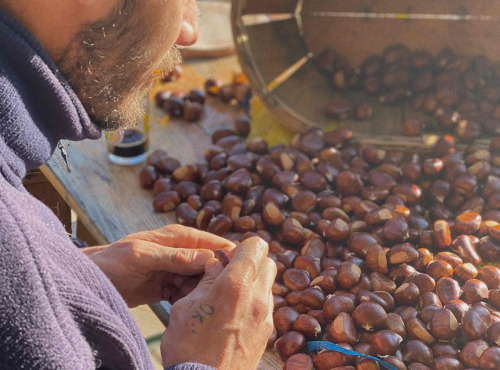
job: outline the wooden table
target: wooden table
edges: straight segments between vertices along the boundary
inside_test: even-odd
[[[155,213],[152,206],[152,192],[142,189],[138,182],[138,174],[143,165],[128,167],[115,165],[108,161],[105,140],[102,138],[95,141],[65,142],[71,171],[67,171],[66,165],[57,150],[46,166],[42,166],[42,171],[56,189],[75,212],[99,243],[108,244],[135,232],[155,229],[176,222],[174,213]],[[160,124],[162,113],[154,108],[152,115],[150,142],[150,149],[164,149],[172,156],[178,158],[182,164],[192,163],[203,158],[204,150],[210,143],[210,136],[216,129],[224,127],[230,128],[233,124],[233,119],[242,113],[240,108],[220,103],[214,98],[209,98],[205,109],[204,116],[199,123],[187,123],[181,120],[171,120],[165,125]],[[205,77],[215,77],[224,82],[229,82],[234,72],[240,70],[235,56],[211,60],[198,60],[190,62],[183,78],[168,87],[185,91],[195,87],[202,87]],[[275,351],[266,351],[259,367],[261,369],[274,369],[281,368],[282,364]],[[168,302],[162,302],[151,307],[163,323],[167,326],[169,306]]]

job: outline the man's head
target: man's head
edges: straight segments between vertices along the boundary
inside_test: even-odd
[[[17,18],[38,38],[73,87],[92,119],[103,128],[110,129],[133,125],[141,112],[141,99],[146,93],[151,83],[154,71],[161,69],[167,72],[180,62],[180,57],[175,45],[189,45],[195,42],[198,34],[197,13],[195,0],[41,0],[27,4],[24,0],[0,0],[0,6],[11,12]]]

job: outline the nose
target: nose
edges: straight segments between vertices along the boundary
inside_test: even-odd
[[[193,44],[197,41],[199,33],[198,16],[198,9],[197,4],[195,0],[189,0],[184,11],[182,24],[180,32],[176,42],[177,45],[188,46]]]

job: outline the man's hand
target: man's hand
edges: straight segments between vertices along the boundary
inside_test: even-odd
[[[215,256],[213,250],[228,248],[234,248],[234,244],[227,240],[205,232],[179,225],[169,225],[154,231],[132,234],[112,244],[105,246],[87,248],[82,250],[86,254],[96,263],[112,282],[130,307],[148,303],[154,303],[163,300],[177,301],[195,288],[199,280],[198,275],[204,273],[206,261]]]
[[[244,241],[236,248],[229,264],[224,268],[217,259],[210,259],[206,265],[205,275],[193,292],[177,302],[172,307],[169,325],[162,338],[161,349],[164,367],[185,362],[197,362],[212,366],[218,369],[255,369],[265,349],[267,341],[273,330],[272,313],[273,305],[272,286],[276,273],[276,264],[267,257],[268,246],[262,239],[254,237]]]

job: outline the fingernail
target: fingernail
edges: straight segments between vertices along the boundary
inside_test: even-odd
[[[200,251],[196,252],[196,254],[194,258],[194,264],[198,267],[205,267],[207,260],[214,257],[214,253],[212,251],[206,250],[202,250],[204,251]]]

